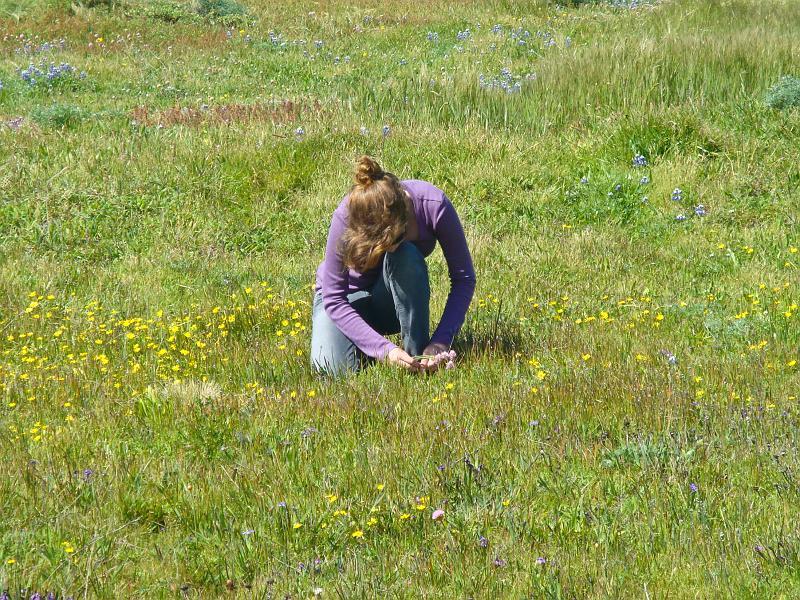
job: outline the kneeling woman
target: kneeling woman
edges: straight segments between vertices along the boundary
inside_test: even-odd
[[[333,213],[324,259],[317,270],[312,312],[311,363],[316,370],[333,374],[356,370],[375,360],[385,360],[411,371],[435,371],[438,365],[429,359],[416,360],[413,356],[438,354],[447,351],[462,325],[475,288],[475,273],[461,223],[453,206],[442,190],[423,180],[399,180],[394,174],[385,171],[371,158],[364,156],[357,163],[353,186]],[[441,320],[433,335],[429,336],[430,318],[429,311],[430,289],[426,257],[431,254],[438,240],[447,263],[451,285]],[[400,332],[404,348],[399,348],[384,336]]]

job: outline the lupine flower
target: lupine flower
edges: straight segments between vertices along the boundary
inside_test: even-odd
[[[505,560],[499,557],[496,557],[493,562],[493,564],[497,567],[503,567],[507,564]]]
[[[642,204],[643,203],[647,203],[649,199],[648,198],[647,196],[643,196],[641,199]]]
[[[642,155],[637,153],[633,158],[632,162],[634,167],[642,167],[647,165],[648,164],[646,158]]]
[[[703,205],[701,204],[700,204],[694,208],[694,211],[697,216],[701,216],[701,217],[706,215],[706,211]]]
[[[580,181],[581,184],[587,184],[589,183],[589,179],[588,176],[583,176]]]
[[[640,180],[640,184],[642,185],[646,185],[650,183],[650,180],[648,176],[643,176]]]
[[[491,29],[492,32],[496,34],[502,33],[502,26],[499,24],[495,24]]]
[[[298,127],[295,131],[295,135],[298,139],[303,137],[305,134],[305,132],[303,128],[302,127]]]
[[[489,542],[487,538],[481,535],[479,538],[478,543],[481,548],[487,548],[489,544]]]
[[[391,127],[388,125],[384,125],[382,128],[382,133],[383,137],[387,137],[390,135],[391,131]]]
[[[457,34],[457,40],[461,41],[465,40],[469,38],[471,34],[469,28],[468,28],[463,31],[459,31]]]
[[[675,189],[672,193],[671,199],[674,201],[678,202],[682,200],[683,198],[683,193],[681,189],[679,188],[675,188]]]
[[[698,487],[696,483],[690,483],[690,491],[693,493],[697,493],[699,488]]]
[[[324,43],[322,40],[316,40],[315,39],[314,44],[317,49],[321,49],[323,47]]]
[[[677,364],[678,360],[674,354],[668,350],[660,350],[661,354],[666,358],[668,363],[672,365]]]
[[[494,89],[498,88],[503,90],[507,93],[516,93],[521,91],[521,77],[512,75],[510,68],[505,67],[501,69],[499,76],[493,77],[489,81],[483,74],[479,74],[479,87],[486,89]]]
[[[536,560],[536,563],[540,565],[542,565],[546,563],[547,562],[546,558],[542,557],[538,557]]]
[[[247,536],[254,534],[255,530],[253,529],[248,529],[243,531],[242,530],[242,535]]]
[[[675,216],[676,221],[682,221],[686,220],[687,217],[683,214],[679,214]]]
[[[427,39],[429,42],[438,43],[439,39],[439,35],[438,32],[431,31],[427,31]]]

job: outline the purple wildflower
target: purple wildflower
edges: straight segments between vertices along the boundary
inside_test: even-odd
[[[690,491],[693,493],[697,493],[699,488],[698,489],[698,485],[695,483],[690,483]]]
[[[308,427],[301,432],[301,436],[304,440],[312,436],[313,434],[318,433],[317,429],[313,427]]]
[[[642,167],[647,165],[648,164],[646,158],[642,155],[637,153],[633,158],[632,162],[634,167]]]
[[[503,559],[499,557],[496,557],[493,562],[493,564],[497,567],[502,567],[506,566],[507,562]]]
[[[481,548],[487,548],[489,544],[489,542],[487,538],[481,535],[479,538],[478,543]]]
[[[546,564],[547,560],[543,557],[539,557],[536,559],[536,563],[540,565],[542,565]]]

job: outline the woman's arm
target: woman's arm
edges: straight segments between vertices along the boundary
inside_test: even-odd
[[[449,198],[445,194],[434,218],[434,233],[441,246],[447,263],[451,286],[444,310],[439,324],[431,338],[431,343],[442,343],[449,347],[462,326],[475,289],[475,273],[461,222]]]
[[[381,360],[397,346],[373,329],[350,304],[347,298],[349,287],[349,271],[342,263],[338,245],[346,227],[341,211],[337,210],[334,213],[329,231],[323,265],[321,286],[323,297],[323,305],[326,312],[339,329],[367,355]]]

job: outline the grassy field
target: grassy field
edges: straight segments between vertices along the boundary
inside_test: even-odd
[[[793,0],[669,0],[662,2],[398,2],[178,0],[0,0],[0,588],[11,598],[213,598],[788,598],[800,598],[800,366],[800,166],[800,109],[768,106],[767,92],[786,75],[800,76],[800,3]],[[311,290],[333,210],[348,189],[354,159],[370,153],[398,177],[427,179],[445,190],[462,218],[477,273],[477,293],[455,345],[457,367],[422,379],[382,364],[341,380],[314,377],[309,368]],[[448,292],[447,267],[438,249],[430,258],[434,328]]]

